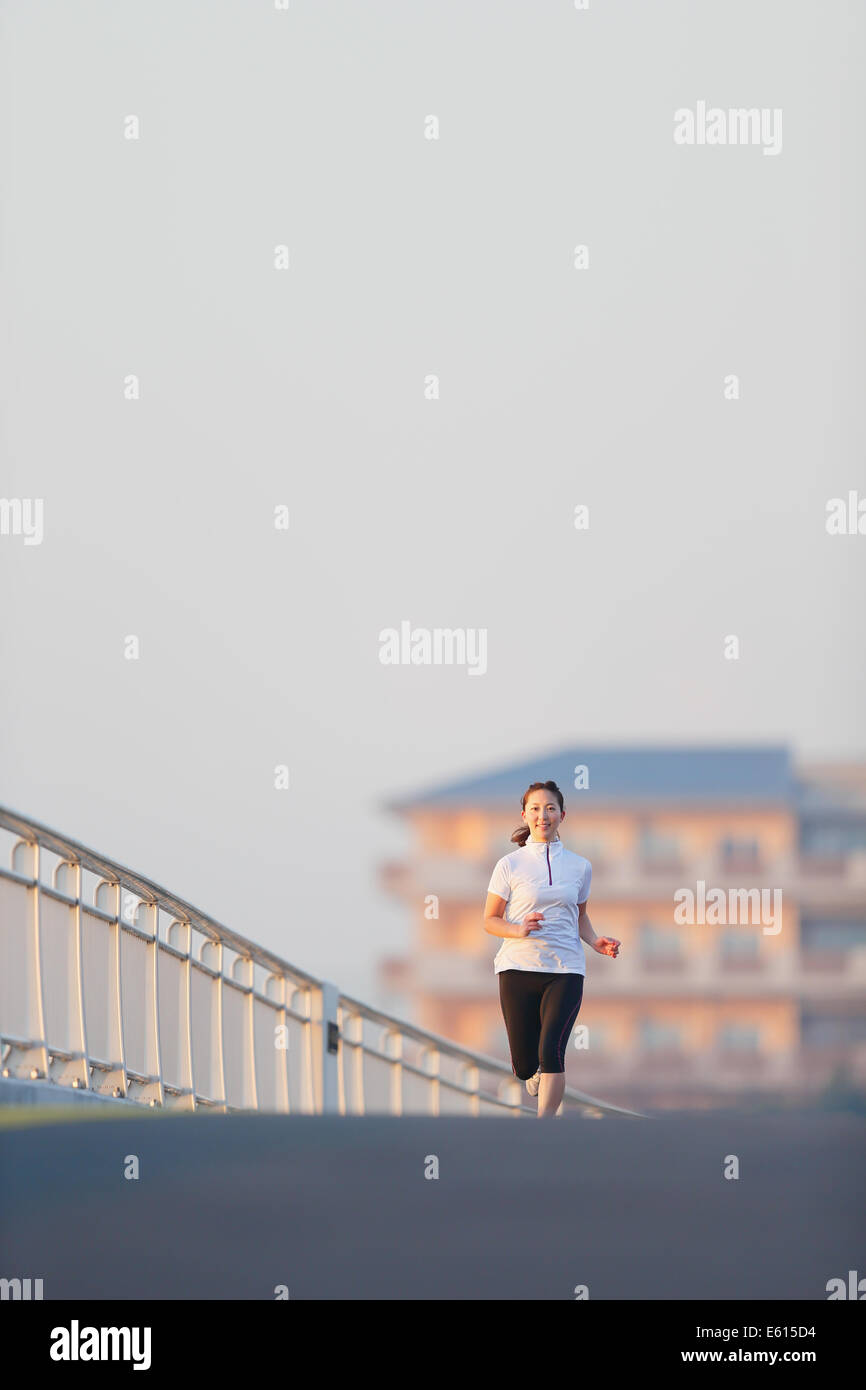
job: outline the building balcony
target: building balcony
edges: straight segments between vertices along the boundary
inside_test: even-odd
[[[856,853],[844,857],[818,858],[811,856],[800,856],[795,862],[786,888],[801,909],[819,912],[831,912],[848,909],[857,912],[866,912],[866,854]]]
[[[860,853],[830,860],[794,855],[739,859],[719,855],[705,856],[700,859],[627,857],[593,861],[592,899],[596,901],[671,901],[676,890],[693,886],[701,879],[709,888],[779,888],[797,905],[833,911],[845,907],[866,909],[866,857]],[[454,855],[439,855],[386,863],[380,868],[380,884],[388,892],[409,900],[422,901],[429,893],[454,901],[483,903],[495,857],[483,862]],[[510,852],[507,845],[502,847],[502,854]]]
[[[720,955],[710,950],[696,954],[658,952],[643,956],[637,951],[625,950],[614,962],[586,948],[588,988],[600,999],[703,998],[753,998],[837,1000],[866,999],[866,946],[858,946],[844,953],[802,953],[769,937],[767,946],[754,955]],[[491,939],[480,940],[480,950],[471,952],[446,945],[384,959],[379,967],[383,985],[401,993],[447,996],[483,996],[495,991],[493,960],[498,944]]]
[[[821,878],[832,877],[842,877],[846,874],[848,861],[847,857],[841,854],[828,855],[810,854],[803,853],[799,856],[798,865],[799,872],[804,876]]]
[[[803,969],[808,974],[819,972],[823,974],[846,974],[850,971],[855,974],[861,974],[861,968],[859,962],[852,961],[853,952],[828,950],[819,952],[813,952],[803,951],[801,957]]]
[[[675,954],[665,955],[660,954],[640,957],[639,968],[644,974],[652,976],[669,974],[678,975],[684,973],[687,968],[687,961],[683,956]]]
[[[425,996],[448,999],[485,998],[498,1002],[498,992],[493,963],[493,955],[475,956],[460,952],[434,951],[421,956],[402,958],[389,957],[382,963],[380,975],[384,987],[415,997]]]
[[[677,1092],[698,1090],[717,1095],[757,1092],[803,1095],[817,1093],[831,1085],[840,1073],[854,1086],[866,1087],[866,1045],[817,1049],[799,1046],[786,1051],[770,1052],[762,1049],[712,1048],[694,1052],[665,1050],[581,1053],[579,1062],[567,1061],[568,1083],[591,1093],[604,1093],[610,1096],[669,1093],[674,1099]]]
[[[736,974],[763,974],[767,971],[769,963],[766,957],[756,953],[739,955],[733,954],[720,956],[717,963],[720,971]]]
[[[800,1075],[796,1054],[791,1052],[770,1053],[756,1049],[723,1049],[715,1047],[698,1051],[668,1048],[633,1050],[622,1053],[583,1052],[580,1062],[570,1074],[570,1083],[590,1091],[601,1086],[624,1087],[650,1091],[667,1088],[706,1087],[709,1091],[781,1087],[786,1089],[799,1083]]]
[[[718,873],[727,878],[747,876],[761,876],[771,872],[772,862],[759,854],[750,855],[746,854],[729,854],[721,856],[715,861]]]
[[[387,863],[380,868],[380,883],[387,892],[421,903],[430,894],[453,901],[474,901],[483,906],[494,863],[483,864],[456,856],[427,858]]]
[[[817,966],[816,960],[787,949],[772,949],[765,955],[738,958],[734,956],[653,956],[647,959],[625,953],[615,960],[603,959],[587,948],[587,986],[598,999],[712,998],[835,999],[866,999],[866,947],[850,950],[843,963],[835,955],[832,962]],[[472,952],[449,949],[432,949],[412,955],[387,957],[378,970],[385,988],[409,995],[435,995],[439,997],[495,997],[496,983],[492,960],[496,950]]]
[[[698,998],[718,999],[751,998],[838,1000],[866,999],[866,949],[852,950],[842,968],[817,970],[794,949],[771,949],[754,957],[719,957],[712,952],[676,958],[656,957],[647,960],[625,951],[614,961],[608,961],[587,950],[587,987],[596,997],[605,999]]]
[[[409,957],[385,957],[379,963],[378,969],[381,983],[386,989],[396,992],[405,993],[409,987],[409,983],[412,971],[412,963]]]
[[[678,856],[671,855],[662,857],[642,857],[631,862],[632,871],[637,873],[640,878],[656,879],[660,878],[681,878],[686,869],[685,861]]]

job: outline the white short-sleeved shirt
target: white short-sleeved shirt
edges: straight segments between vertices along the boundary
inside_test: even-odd
[[[565,848],[560,841],[547,842],[528,839],[526,844],[500,859],[493,871],[487,891],[506,899],[505,921],[517,925],[531,912],[540,911],[545,918],[537,930],[522,938],[504,938],[494,960],[495,974],[507,969],[586,974],[586,958],[578,927],[579,905],[588,899],[591,879],[591,864],[587,859]]]

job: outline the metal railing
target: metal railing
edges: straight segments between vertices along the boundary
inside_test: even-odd
[[[0,1068],[3,1076],[92,1092],[144,1105],[229,1112],[251,1110],[285,1113],[507,1115],[533,1114],[523,1085],[503,1062],[462,1047],[363,1004],[234,932],[146,878],[25,817],[0,806],[0,842],[7,841],[8,866],[0,844]],[[567,1087],[562,1112],[638,1114]]]

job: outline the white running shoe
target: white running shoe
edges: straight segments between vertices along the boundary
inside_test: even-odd
[[[531,1096],[536,1097],[538,1094],[540,1083],[540,1071],[537,1071],[532,1077],[526,1080],[526,1089]]]

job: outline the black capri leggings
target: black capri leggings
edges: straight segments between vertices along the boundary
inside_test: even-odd
[[[509,1041],[513,1072],[519,1079],[526,1080],[537,1072],[564,1073],[565,1050],[582,1002],[584,978],[582,974],[561,972],[553,973],[508,969],[498,973],[501,1006]]]

